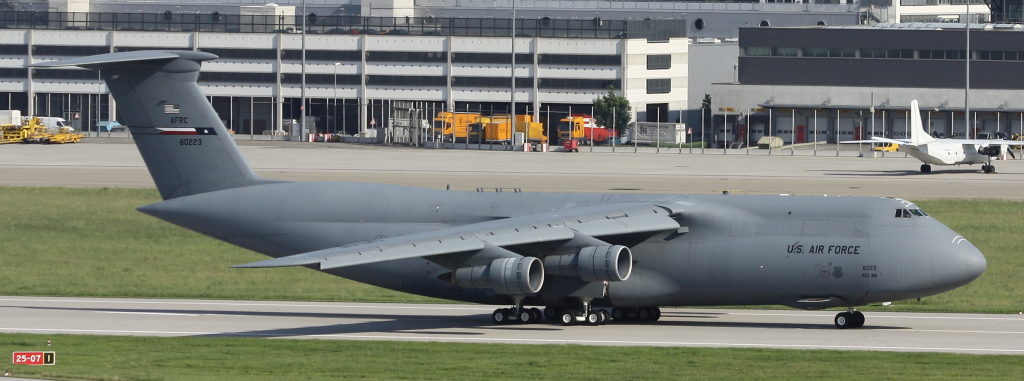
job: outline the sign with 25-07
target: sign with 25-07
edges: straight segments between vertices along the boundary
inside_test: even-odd
[[[55,352],[42,352],[44,351],[31,352],[25,351],[27,352],[13,352],[13,364],[28,365],[55,365]]]

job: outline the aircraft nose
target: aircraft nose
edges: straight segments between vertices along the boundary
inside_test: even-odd
[[[983,254],[970,242],[963,237],[957,236],[950,242],[947,250],[947,254],[942,261],[933,263],[937,279],[933,279],[938,283],[958,287],[967,284],[981,276],[987,268],[987,261]]]

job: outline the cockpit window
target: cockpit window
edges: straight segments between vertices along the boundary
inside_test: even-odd
[[[911,218],[916,216],[919,217],[925,217],[928,215],[920,209],[914,208],[910,209],[897,209],[895,212],[895,218]]]

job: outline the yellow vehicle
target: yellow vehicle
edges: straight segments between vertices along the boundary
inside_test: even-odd
[[[433,134],[445,140],[451,141],[460,139],[465,140],[468,138],[468,128],[469,124],[473,123],[482,115],[473,113],[445,112],[439,112],[434,119]]]
[[[883,142],[885,143],[873,143],[873,151],[890,152],[897,152],[899,145],[895,143]]]
[[[47,128],[38,117],[29,118],[25,124],[7,124],[0,126],[0,144],[11,143],[36,143],[47,144],[51,143],[58,144],[79,142],[84,135],[79,134],[69,127],[52,128]]]
[[[534,122],[532,115],[517,115],[515,120],[514,127],[510,127],[508,116],[504,116],[492,117],[489,123],[478,123],[483,135],[482,141],[487,142],[508,142],[512,137],[513,132],[523,133],[526,140],[530,142],[547,142],[547,137],[542,123]]]

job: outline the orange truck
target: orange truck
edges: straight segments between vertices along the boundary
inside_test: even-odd
[[[433,132],[435,136],[439,137],[443,140],[452,141],[453,139],[467,141],[468,135],[469,125],[477,121],[481,116],[480,114],[461,112],[438,112],[434,120]]]
[[[495,143],[508,142],[512,137],[513,132],[523,133],[525,139],[529,142],[538,142],[542,143],[547,141],[547,137],[545,133],[543,123],[535,122],[532,115],[516,115],[514,127],[510,127],[508,116],[503,116],[491,117],[488,123],[480,123],[483,139],[481,141]]]
[[[569,140],[576,140],[578,144],[586,144],[592,140],[595,142],[605,142],[618,134],[609,129],[597,126],[596,121],[592,116],[583,114],[574,114],[560,120],[558,126],[558,136],[563,145]]]

